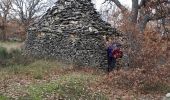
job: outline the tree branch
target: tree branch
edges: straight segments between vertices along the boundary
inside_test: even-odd
[[[144,30],[146,26],[146,24],[150,21],[159,20],[167,17],[169,15],[161,15],[159,16],[151,14],[145,14],[145,17],[144,15],[141,21],[140,20],[139,27],[142,34]]]
[[[137,23],[138,11],[138,0],[132,0],[132,7],[131,16],[131,20],[133,23]]]
[[[114,2],[117,7],[123,12],[121,13],[125,13],[129,10],[118,1],[120,0],[109,0],[113,2]]]
[[[141,0],[140,4],[139,5],[139,10],[142,6],[146,6],[146,4],[147,0]]]

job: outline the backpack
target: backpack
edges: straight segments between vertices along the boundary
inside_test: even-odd
[[[119,46],[121,45],[117,43],[115,43],[111,44],[107,49],[107,52],[109,57],[112,57],[117,59],[118,58],[122,58],[123,54],[124,53],[120,50]]]
[[[117,48],[112,51],[112,57],[116,58],[114,59],[121,58],[122,58],[123,54],[124,53],[120,50],[121,49],[117,47]]]

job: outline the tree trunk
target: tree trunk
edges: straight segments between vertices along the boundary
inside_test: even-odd
[[[4,41],[6,40],[6,23],[4,19],[3,18],[1,29],[2,30],[1,35],[1,40]]]
[[[138,0],[132,0],[132,5],[131,18],[132,23],[136,24],[137,23],[138,13]]]

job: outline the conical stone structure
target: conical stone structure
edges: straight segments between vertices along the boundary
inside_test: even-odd
[[[112,34],[117,34],[116,30],[113,28],[107,23],[101,19],[99,14],[96,11],[93,5],[90,0],[58,0],[52,8],[47,11],[47,13],[43,16],[39,22],[31,26],[28,31],[27,38],[25,42],[25,44],[24,53],[28,55],[39,57],[52,57],[59,60],[76,65],[81,66],[103,66],[107,65],[107,56],[104,39],[103,40],[103,35]]]

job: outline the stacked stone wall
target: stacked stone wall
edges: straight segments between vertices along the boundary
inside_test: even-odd
[[[96,11],[93,6],[93,5],[90,0],[58,0],[55,6],[48,10],[47,13],[43,16],[39,22],[33,25],[29,28],[27,38],[25,42],[25,46],[24,51],[25,54],[40,57],[52,57],[59,60],[69,63],[82,66],[103,66],[107,65],[107,61],[106,60],[107,58],[106,49],[103,36],[106,35],[114,35],[118,34],[114,28],[113,28],[107,23],[101,19],[99,14]]]

